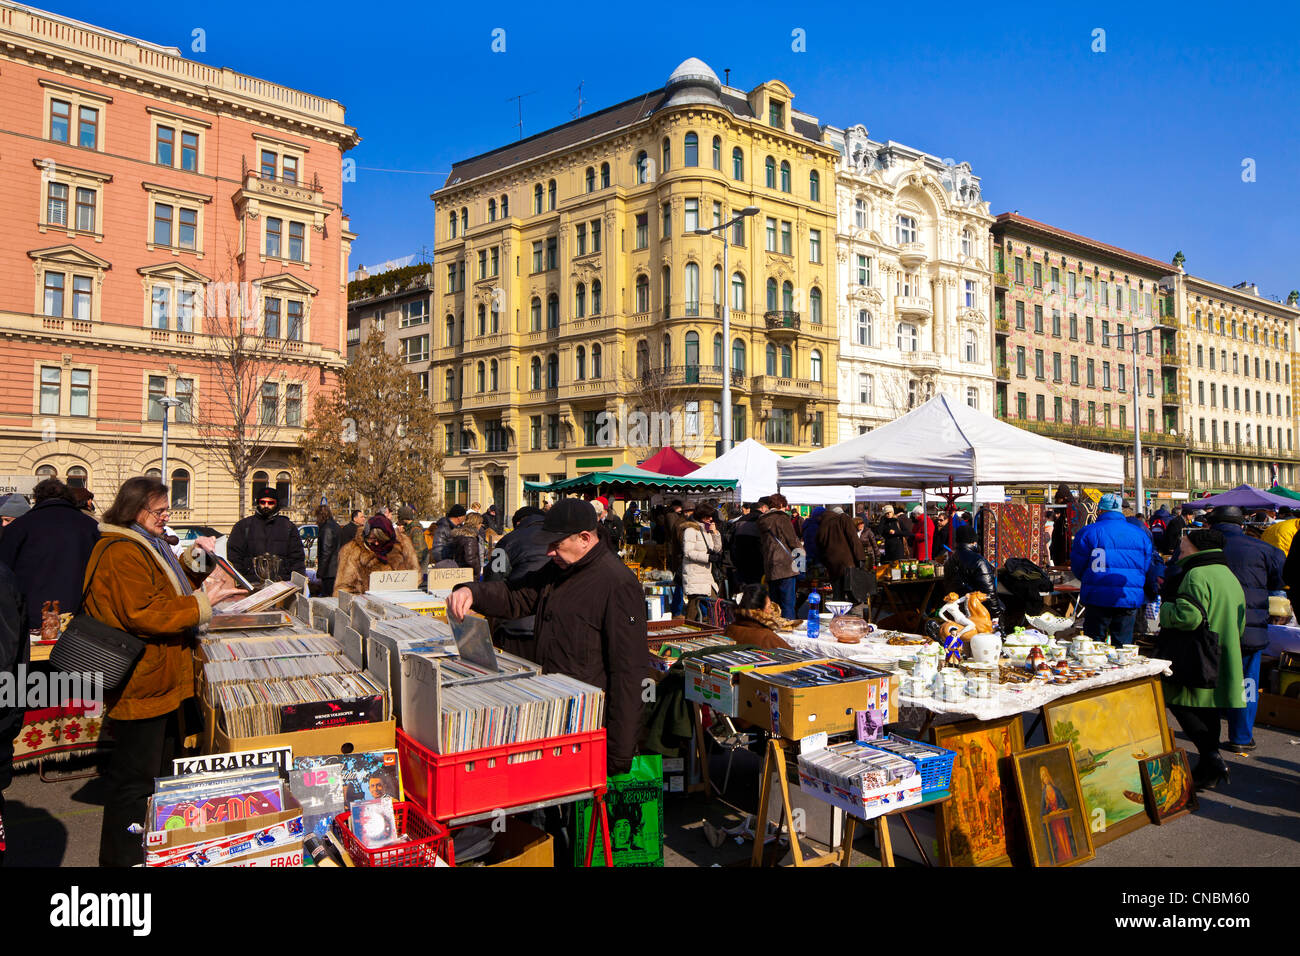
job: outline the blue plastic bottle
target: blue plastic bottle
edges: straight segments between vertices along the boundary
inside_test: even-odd
[[[818,592],[814,591],[809,595],[808,601],[807,636],[811,639],[815,639],[819,638],[820,621],[820,608],[821,600]]]

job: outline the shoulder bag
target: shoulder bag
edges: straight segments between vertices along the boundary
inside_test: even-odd
[[[1209,689],[1217,686],[1221,652],[1218,634],[1209,626],[1207,613],[1197,600],[1189,594],[1178,595],[1188,601],[1201,613],[1201,623],[1194,629],[1162,628],[1155,638],[1156,657],[1171,661],[1172,682],[1193,689]]]
[[[84,608],[99,562],[108,548],[117,542],[109,542],[101,552],[89,577],[82,596],[82,609],[71,621],[57,640],[50,654],[50,666],[53,672],[80,675],[102,674],[103,688],[107,691],[116,691],[125,685],[136,663],[144,651],[145,643],[142,639],[98,620],[86,612]]]

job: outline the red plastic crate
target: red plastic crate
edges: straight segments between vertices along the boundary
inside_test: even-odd
[[[591,791],[606,785],[606,733],[605,729],[446,755],[437,755],[398,729],[397,746],[405,796],[439,821]]]
[[[344,812],[335,817],[335,828],[345,849],[357,867],[430,867],[435,865],[435,859],[440,858],[449,865],[454,865],[452,842],[446,829],[420,809],[418,805],[408,802],[394,802],[393,809],[398,832],[411,837],[408,841],[373,849],[364,846],[350,828],[350,812]]]

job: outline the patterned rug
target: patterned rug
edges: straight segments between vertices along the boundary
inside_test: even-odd
[[[1045,507],[1038,504],[1029,505],[1006,503],[991,505],[984,542],[984,553],[996,568],[1001,568],[1009,558],[1026,558],[1043,568],[1047,559],[1050,541],[1045,528]]]
[[[104,734],[104,720],[102,716],[92,717],[86,715],[86,706],[78,704],[30,710],[26,712],[23,725],[14,744],[14,766],[21,766],[41,760],[63,760],[104,749],[111,745],[111,735]]]

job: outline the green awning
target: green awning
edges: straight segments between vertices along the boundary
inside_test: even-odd
[[[615,468],[593,472],[551,483],[537,482],[524,482],[526,491],[563,494],[579,494],[587,492],[598,492],[606,487],[626,494],[657,492],[707,493],[733,490],[737,483],[735,479],[714,479],[671,476],[645,470],[632,465],[622,465]]]
[[[1270,493],[1293,499],[1300,500],[1300,492],[1292,490],[1280,485],[1275,485],[1267,489]]]

